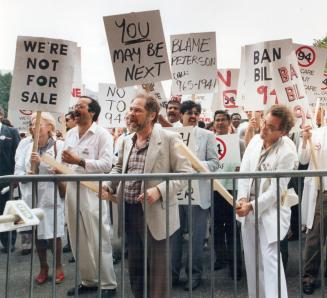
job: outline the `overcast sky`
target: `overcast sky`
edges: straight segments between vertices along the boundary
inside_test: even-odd
[[[327,0],[227,0],[223,1],[219,0],[126,0],[57,0],[53,1],[41,0],[0,0],[0,69],[12,70],[14,64],[16,37],[20,35],[59,38],[75,41],[82,49],[82,78],[87,87],[97,91],[98,82],[114,83],[114,79],[102,16],[148,10],[159,9],[167,42],[170,35],[193,32],[216,31],[218,67],[223,68],[231,67],[238,68],[240,61],[240,50],[242,45],[276,39],[292,38],[294,42],[305,44],[312,44],[313,40],[323,38],[327,33],[327,24],[326,20]]]

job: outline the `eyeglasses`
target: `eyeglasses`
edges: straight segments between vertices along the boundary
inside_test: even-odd
[[[68,122],[72,119],[70,118],[66,118],[65,121]]]
[[[262,120],[261,123],[262,128],[264,128],[265,127],[268,131],[273,132],[280,131],[280,128],[277,128],[271,125],[267,124],[266,120]]]
[[[190,116],[195,115],[195,116],[199,116],[201,114],[198,112],[192,111],[188,111],[184,114],[186,114]]]
[[[74,109],[81,109],[86,107],[86,105],[79,104],[75,104]]]

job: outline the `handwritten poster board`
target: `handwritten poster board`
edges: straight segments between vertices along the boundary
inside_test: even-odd
[[[178,133],[179,133],[185,145],[194,153],[195,151],[196,146],[196,142],[195,137],[193,131],[193,127],[189,126],[185,127],[180,127],[176,128],[174,127],[164,128]],[[199,181],[193,180],[191,183],[191,199],[192,205],[199,205],[200,196],[199,187]],[[189,203],[188,191],[189,193],[188,186],[182,190],[178,191],[176,195],[178,203],[181,205],[188,205]]]
[[[211,107],[212,111],[221,110],[227,110],[231,113],[240,111],[240,107],[238,107],[236,103],[237,93],[237,89],[239,73],[239,69],[218,69],[217,71],[218,91],[214,97]]]
[[[74,67],[74,59],[76,51],[76,43],[70,41],[64,40],[23,36],[18,36],[16,46],[16,53],[14,69],[10,95],[10,104],[12,109],[17,110],[25,110],[56,112],[60,112],[67,111],[68,109],[73,79]]]
[[[172,80],[172,94],[198,94],[214,92],[216,85],[216,71],[217,67],[216,48],[216,37],[215,32],[206,32],[204,33],[195,33],[175,35],[171,35],[171,58]]]
[[[148,92],[157,98],[158,101],[160,105],[160,114],[164,116],[166,115],[166,109],[168,102],[168,100],[164,90],[161,82],[154,82],[156,83],[145,84],[138,86],[138,90],[142,92]]]
[[[301,73],[294,50],[290,55],[279,60],[275,65],[272,72],[272,76],[274,80],[276,93],[278,97],[280,104],[284,104],[290,108],[291,108],[294,114],[297,121],[296,124],[296,129],[297,129],[305,125],[307,119],[311,119],[311,114],[307,97],[301,75]]]
[[[278,101],[272,76],[272,69],[274,68],[274,64],[281,59],[290,55],[293,50],[292,39],[284,39],[286,40],[267,41],[251,45],[245,46],[242,54],[241,69],[244,68],[241,72],[240,80],[241,103],[245,111],[256,111],[267,110],[272,105],[278,103]]]
[[[99,83],[99,94],[98,101],[101,107],[101,111],[98,122],[100,126],[108,128],[113,128],[126,127],[125,121],[125,117],[126,113],[129,109],[130,103],[134,98],[136,94],[136,89],[132,87],[119,88],[115,85],[111,84],[105,84]]]
[[[301,73],[305,88],[306,93],[309,101],[309,105],[313,108],[315,107],[316,101],[320,94],[319,89],[321,86],[321,76],[323,75],[326,62],[327,58],[327,49],[321,48],[316,48],[311,46],[299,44],[294,44],[294,48],[297,58]]]
[[[218,156],[219,160],[219,167],[217,172],[234,172],[238,171],[241,164],[240,145],[239,147],[240,139],[238,134],[228,134],[224,135],[218,135],[216,136]],[[233,189],[233,184],[232,179],[220,179],[220,181],[226,189],[231,190]]]
[[[141,12],[109,16],[104,17],[104,23],[106,31],[115,78],[117,87],[120,88],[171,79],[169,63],[164,35],[159,10]]]

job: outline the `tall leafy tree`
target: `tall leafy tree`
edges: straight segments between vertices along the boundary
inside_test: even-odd
[[[8,106],[10,91],[11,83],[12,79],[12,75],[11,73],[7,73],[3,74],[0,71],[0,104],[4,109],[7,114],[8,110]]]

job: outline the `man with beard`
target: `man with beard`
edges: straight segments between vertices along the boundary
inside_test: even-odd
[[[97,194],[88,189],[80,185],[79,236],[80,241],[79,250],[79,256],[80,262],[79,269],[82,282],[76,289],[72,288],[68,290],[67,295],[71,296],[75,295],[75,290],[79,294],[97,290],[99,239],[99,230],[102,229],[101,264],[101,293],[102,297],[111,297],[115,294],[117,285],[116,278],[113,266],[112,249],[109,234],[108,210],[104,201],[102,208],[102,222],[99,223],[99,201]],[[96,124],[101,109],[98,103],[93,98],[82,96],[78,100],[74,110],[75,120],[77,126],[68,131],[65,140],[65,149],[62,154],[62,161],[70,165],[73,170],[79,174],[88,173],[100,173],[109,172],[112,166],[113,150],[113,141],[111,136],[108,131]],[[75,182],[67,182],[67,190],[65,204],[66,217],[71,243],[72,251],[76,259],[76,224],[77,202],[76,198],[77,186]]]
[[[192,276],[191,287],[193,291],[195,289],[200,285],[202,272],[203,256],[203,246],[207,229],[207,222],[209,214],[209,209],[211,201],[210,180],[199,180],[199,193],[200,191],[199,205],[193,205],[191,210],[193,219],[192,226],[188,228],[192,230],[192,267],[188,269],[188,261],[186,265],[186,272],[189,274],[192,269]],[[218,170],[218,157],[216,140],[214,134],[210,131],[198,127],[198,122],[201,111],[201,106],[192,101],[184,101],[181,105],[182,122],[184,126],[194,126],[193,131],[196,144],[195,153],[197,157],[208,170],[213,172]],[[172,243],[173,250],[172,261],[172,275],[173,285],[177,285],[179,281],[179,277],[182,264],[182,232],[184,229],[180,228],[173,238]],[[179,209],[181,222],[188,222],[184,220],[188,215],[188,206],[180,206]],[[187,281],[183,289],[189,291],[189,282]]]
[[[180,110],[181,104],[179,99],[175,97],[171,97],[173,98],[167,103],[166,111],[167,117],[167,119],[163,118],[160,114],[159,117],[159,123],[164,127],[181,127],[183,126],[181,122],[180,123],[181,115]]]
[[[125,204],[125,217],[126,231],[128,242],[127,246],[128,252],[128,264],[131,288],[134,296],[140,298],[144,296],[144,248],[145,244],[144,233],[144,220],[147,225],[148,273],[148,297],[167,298],[169,277],[166,264],[167,252],[166,246],[167,232],[170,237],[179,227],[178,207],[175,193],[186,185],[184,181],[176,180],[169,182],[169,196],[166,192],[166,183],[160,180],[152,180],[145,183],[139,180],[137,181],[109,182],[103,191],[117,192],[119,210],[122,211],[122,204]],[[151,94],[138,94],[132,101],[129,112],[129,128],[132,133],[124,138],[119,150],[118,161],[110,174],[170,173],[184,173],[193,171],[188,161],[178,153],[175,147],[177,143],[181,141],[179,135],[164,129],[154,123],[157,121],[160,107],[157,101]],[[169,231],[166,231],[166,204],[167,194],[169,199]],[[146,219],[143,218],[145,205],[146,204]],[[146,202],[144,193],[146,190]],[[120,217],[123,212],[119,212]]]

